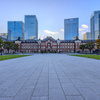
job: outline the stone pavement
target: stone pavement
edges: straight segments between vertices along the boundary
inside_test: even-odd
[[[100,100],[100,60],[97,60],[85,58],[70,56],[69,56],[65,54],[35,54],[35,55],[27,57],[20,58],[9,60],[4,61],[0,61],[0,100]]]

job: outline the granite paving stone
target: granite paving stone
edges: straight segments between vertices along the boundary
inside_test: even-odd
[[[49,89],[49,100],[66,100],[65,96],[63,92],[62,88],[58,88],[60,89]]]
[[[25,89],[27,88],[21,88],[20,90],[16,95],[13,100],[30,100],[30,98],[33,92],[33,90],[34,89],[30,88]]]
[[[35,97],[43,96],[47,96],[48,94],[48,84],[42,84],[44,83],[40,84],[37,84],[32,96]]]
[[[67,100],[83,100],[85,99],[81,96],[66,96]]]
[[[100,85],[99,85],[95,83],[86,83],[86,85],[92,89],[97,95],[100,95]]]
[[[80,94],[77,89],[76,89],[72,83],[62,83],[62,86],[66,96],[68,95],[72,96],[70,95],[80,95]]]
[[[13,97],[0,97],[0,100],[13,100]]]
[[[48,97],[47,96],[44,96],[40,97],[32,97],[31,100],[48,100]]]
[[[66,54],[56,54],[49,53],[45,54],[34,54],[31,56],[24,57],[20,58],[13,59],[2,61],[0,61],[0,100],[100,100],[100,60],[97,60],[88,58],[84,58],[80,57],[70,56]]]
[[[100,96],[98,96],[89,88],[78,88],[79,91],[84,98],[86,100],[100,100]]]

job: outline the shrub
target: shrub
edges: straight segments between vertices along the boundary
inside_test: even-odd
[[[57,51],[53,52],[56,53],[56,52]]]
[[[41,53],[44,53],[43,49],[42,51],[41,49]]]

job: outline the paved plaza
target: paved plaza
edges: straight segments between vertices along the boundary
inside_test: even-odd
[[[100,100],[100,60],[98,60],[86,58],[71,56],[66,55],[68,54],[36,54],[32,56],[31,56],[13,59],[12,60],[0,61],[0,100]]]

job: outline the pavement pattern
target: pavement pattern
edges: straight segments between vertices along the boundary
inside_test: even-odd
[[[33,56],[18,58],[9,60],[1,61],[0,62],[0,100],[100,100],[100,60],[98,60],[86,58],[71,56],[66,55],[68,54],[34,54]]]

